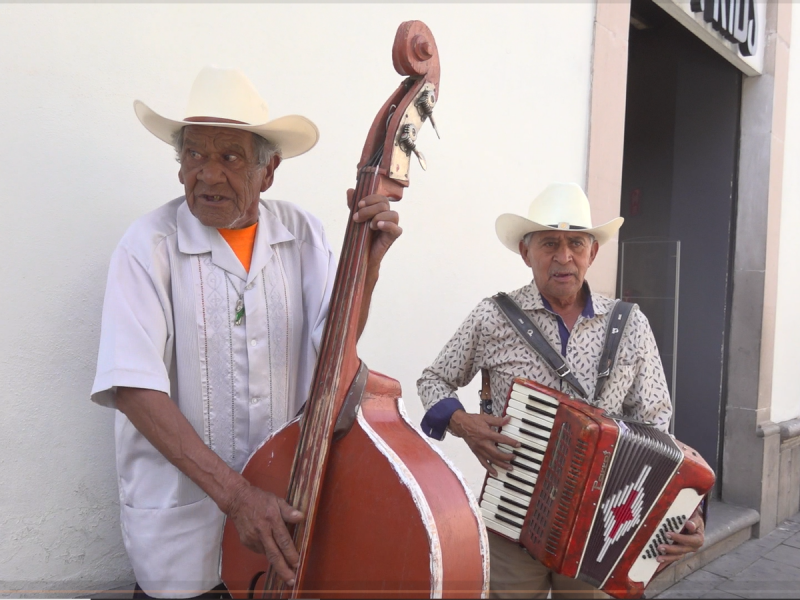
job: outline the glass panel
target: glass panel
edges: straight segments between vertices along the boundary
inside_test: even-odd
[[[673,415],[669,430],[673,433],[675,418],[675,395],[680,259],[680,240],[646,240],[640,239],[621,242],[621,258],[620,287],[622,300],[637,303],[649,321],[658,347],[672,400]]]

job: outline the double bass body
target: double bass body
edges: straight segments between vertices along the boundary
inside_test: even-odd
[[[323,486],[323,492],[306,560],[305,578],[297,583],[298,597],[348,598],[353,597],[419,598],[434,597],[480,597],[488,584],[488,546],[474,500],[461,477],[454,472],[439,453],[407,422],[398,401],[401,387],[397,381],[375,372],[369,372],[361,407],[350,431],[333,445]],[[268,439],[242,472],[251,483],[282,497],[286,495],[294,451],[300,433],[297,419]],[[264,586],[263,575],[267,569],[266,558],[241,546],[234,528],[228,527],[223,538],[223,579],[234,597],[248,597],[248,590],[254,590],[257,598]],[[236,554],[236,560],[226,560],[228,552]]]

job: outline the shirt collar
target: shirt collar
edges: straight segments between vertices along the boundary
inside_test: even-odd
[[[210,252],[212,263],[230,273],[248,282],[256,276],[268,262],[274,252],[271,245],[295,239],[291,232],[266,208],[263,202],[259,202],[259,226],[257,231],[249,273],[245,272],[244,268],[235,254],[216,228],[204,225],[193,215],[184,199],[177,211],[178,241],[178,249],[184,254],[202,254]]]
[[[590,291],[588,283],[584,281],[582,288],[586,295],[586,303],[582,311],[581,316],[585,318],[593,318],[595,314],[591,291]],[[543,308],[551,313],[556,314],[548,300],[539,293],[539,295]]]
[[[525,310],[546,310],[554,314],[551,304],[540,294],[533,280],[531,283],[517,291],[514,296],[518,304]],[[587,297],[587,301],[581,315],[586,318],[592,318],[599,314],[603,314],[607,311],[601,301],[598,306],[597,300],[602,300],[602,298],[596,296],[592,293],[587,281],[584,281],[582,290],[586,292]]]

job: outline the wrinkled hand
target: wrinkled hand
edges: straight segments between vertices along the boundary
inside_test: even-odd
[[[289,586],[294,585],[295,570],[299,563],[299,554],[285,523],[300,523],[305,517],[301,512],[295,509],[284,500],[270,493],[248,484],[242,487],[235,495],[227,516],[232,519],[240,538],[241,543],[252,551],[264,554],[278,576]]]
[[[687,554],[698,551],[702,546],[704,542],[704,523],[699,506],[690,518],[685,522],[683,530],[679,533],[668,533],[666,534],[669,539],[673,540],[674,544],[663,544],[658,547],[658,550],[661,555],[657,559],[660,564],[659,571],[670,564],[683,558]]]
[[[359,223],[370,222],[370,228],[379,233],[374,235],[370,252],[370,268],[377,268],[389,248],[402,233],[402,229],[399,225],[399,214],[395,211],[390,209],[389,198],[374,194],[362,198],[358,204],[358,208],[353,217],[354,221]],[[347,191],[348,205],[352,203],[353,189]]]
[[[498,474],[493,465],[509,471],[514,470],[510,462],[514,458],[513,454],[504,452],[497,447],[498,443],[507,445],[513,448],[518,448],[521,444],[512,438],[505,436],[491,428],[502,426],[509,421],[511,417],[497,417],[485,414],[471,414],[459,409],[451,417],[449,427],[453,434],[464,439],[470,449],[475,455],[483,467],[494,476]]]

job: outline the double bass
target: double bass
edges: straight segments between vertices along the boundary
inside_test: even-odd
[[[426,165],[415,144],[418,128],[431,119],[439,80],[438,52],[431,31],[420,21],[401,23],[392,48],[393,65],[399,74],[407,76],[374,118],[358,165],[357,183],[349,203],[350,215],[309,397],[302,415],[271,435],[249,459],[242,474],[252,484],[283,498],[306,515],[305,521],[293,527],[292,535],[300,555],[294,586],[286,587],[273,573],[265,557],[242,546],[232,521],[227,521],[223,533],[221,575],[225,584],[235,598],[272,597],[385,597],[484,597],[488,588],[488,542],[476,502],[464,480],[441,453],[409,422],[402,404],[400,382],[368,369],[356,353],[357,331],[372,233],[368,223],[355,223],[351,218],[361,198],[377,193],[399,201],[407,184],[412,152]]]

